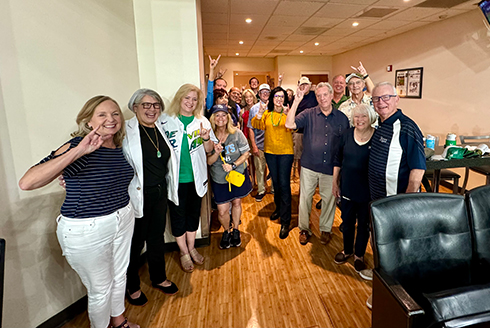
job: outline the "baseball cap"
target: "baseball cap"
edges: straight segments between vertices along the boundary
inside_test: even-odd
[[[220,111],[228,113],[228,109],[226,105],[220,104],[215,104],[217,105],[213,105],[211,109],[211,114],[214,114]]]
[[[299,85],[304,84],[310,84],[311,86],[311,82],[308,77],[304,76],[302,77],[301,77],[299,81]]]
[[[362,80],[363,80],[363,77],[361,75],[354,73],[350,74],[346,79],[346,83],[350,83],[348,82],[353,78],[358,78]]]
[[[265,84],[261,84],[259,87],[259,92],[262,90],[266,90],[270,91],[271,90],[269,85],[264,83]]]

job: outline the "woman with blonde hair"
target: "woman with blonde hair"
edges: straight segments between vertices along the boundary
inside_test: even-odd
[[[241,119],[241,125],[242,131],[245,137],[248,141],[250,147],[249,130],[247,124],[249,120],[249,116],[251,107],[257,103],[257,99],[255,93],[250,89],[245,89],[242,94],[242,98],[241,105],[242,111],[240,115]],[[255,170],[254,161],[251,155],[248,160],[249,168],[249,173],[251,177],[252,184],[256,183],[255,182]]]
[[[178,193],[178,205],[170,202],[169,205],[172,233],[175,238],[180,250],[180,260],[182,268],[185,272],[192,272],[194,268],[193,262],[197,264],[204,264],[204,258],[195,248],[195,239],[199,224],[202,197],[206,194],[208,181],[207,172],[206,153],[213,150],[213,142],[217,142],[209,122],[202,114],[204,95],[199,88],[191,84],[185,84],[180,87],[167,110],[163,112],[160,118],[162,126],[172,146],[172,150],[177,159]]]
[[[214,196],[218,209],[218,213],[219,220],[224,229],[221,241],[219,245],[220,249],[226,249],[230,247],[239,247],[241,244],[240,232],[238,228],[242,211],[241,199],[245,197],[252,191],[252,187],[246,167],[246,163],[247,159],[250,155],[250,147],[245,137],[241,131],[233,126],[231,116],[227,110],[226,105],[214,105],[211,110],[212,114],[210,118],[212,128],[219,142],[214,145],[214,148],[208,156],[207,162],[211,167],[210,171],[212,180],[211,184]],[[226,177],[232,169],[244,175],[245,180],[240,187],[231,184],[226,181]],[[229,205],[230,201],[232,205],[232,224],[230,229],[230,222]]]
[[[119,106],[114,100],[106,96],[96,96],[87,101],[77,116],[78,130],[72,134],[72,138],[36,165],[30,168],[20,180],[19,185],[22,190],[33,190],[46,185],[62,174],[66,184],[66,197],[57,220],[57,236],[64,255],[71,267],[76,271],[87,290],[89,319],[92,327],[106,328],[109,324],[117,328],[140,327],[124,318],[124,298],[126,283],[126,270],[128,265],[134,222],[134,214],[128,191],[128,187],[134,175],[133,169],[125,158],[121,147],[125,134],[124,119]]]

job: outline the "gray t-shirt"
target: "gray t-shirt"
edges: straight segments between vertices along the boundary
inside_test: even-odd
[[[235,134],[229,134],[224,144],[224,149],[222,155],[224,159],[227,164],[231,164],[235,162],[241,155],[250,150],[249,145],[244,135],[240,130],[236,130]],[[226,180],[226,176],[228,173],[223,170],[222,166],[223,162],[219,156],[217,161],[211,165],[210,169],[211,176],[213,181],[217,183],[222,184],[228,183]],[[245,170],[246,166],[246,161],[240,165],[234,170],[243,174]]]

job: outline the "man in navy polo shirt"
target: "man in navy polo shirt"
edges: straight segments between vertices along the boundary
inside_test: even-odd
[[[415,122],[403,114],[401,110],[397,108],[399,97],[393,85],[387,82],[383,82],[376,85],[373,91],[372,99],[375,109],[379,116],[380,125],[371,138],[371,148],[368,169],[369,186],[372,200],[403,193],[419,192],[422,178],[426,169],[426,162],[423,143],[423,135]],[[367,280],[372,280],[372,270],[367,269],[360,272],[361,277]],[[366,302],[368,307],[372,308],[372,294]]]
[[[318,106],[306,109],[295,117],[297,108],[303,97],[303,92],[298,89],[292,106],[287,116],[286,127],[290,129],[303,128],[303,152],[301,157],[299,219],[300,236],[299,240],[302,245],[306,245],[312,234],[309,225],[313,197],[317,185],[319,185],[320,195],[323,198],[319,223],[321,234],[320,243],[327,244],[331,239],[331,230],[335,214],[335,198],[332,193],[333,171],[333,160],[338,150],[341,133],[350,126],[346,115],[332,107],[333,89],[329,83],[322,82],[317,85],[315,93],[318,102]]]

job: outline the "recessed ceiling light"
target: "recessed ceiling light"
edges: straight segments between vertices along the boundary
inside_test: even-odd
[[[316,41],[315,46],[318,46],[319,44],[319,42],[317,42]]]
[[[409,2],[411,0],[404,0],[404,2]]]
[[[251,23],[252,21],[252,19],[251,18],[247,18],[245,21],[247,22],[245,23]]]
[[[239,53],[234,54],[237,56],[239,56]]]
[[[244,42],[243,41],[239,41],[239,44],[243,44]]]
[[[235,74],[238,75],[238,73]]]
[[[357,22],[353,22],[352,25],[354,27],[358,26],[360,24]]]
[[[305,51],[301,50],[300,49],[300,53],[303,53]]]

